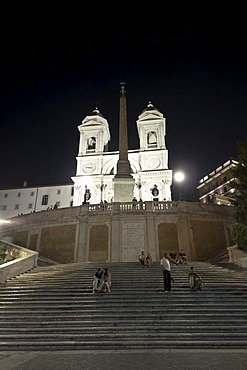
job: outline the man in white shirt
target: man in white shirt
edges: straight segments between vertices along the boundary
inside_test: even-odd
[[[164,255],[162,259],[160,261],[160,265],[161,265],[163,269],[164,287],[164,292],[166,293],[171,291],[171,271],[169,258],[167,253],[164,253]]]

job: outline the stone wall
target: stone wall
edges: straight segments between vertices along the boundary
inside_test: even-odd
[[[1,226],[0,233],[0,238],[36,251],[42,256],[60,263],[110,261],[137,261],[137,257],[141,249],[151,253],[154,261],[158,261],[165,252],[185,250],[190,260],[199,261],[206,261],[224,252],[233,244],[230,235],[230,227],[234,222],[234,207],[187,202],[146,202],[140,207],[133,208],[131,203],[110,203],[104,210],[97,205],[90,205],[45,211],[17,217],[11,219],[9,224]]]

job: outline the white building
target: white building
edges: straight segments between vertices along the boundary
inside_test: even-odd
[[[48,207],[56,205],[60,208],[82,205],[84,203],[96,204],[102,202],[114,202],[114,190],[113,181],[116,171],[119,155],[118,151],[108,152],[108,144],[111,138],[108,122],[97,108],[85,118],[78,127],[80,134],[76,173],[72,178],[73,183],[52,186],[32,187],[26,187],[15,189],[6,189],[0,190],[0,219],[5,219],[22,214],[47,210]],[[149,102],[147,106],[138,117],[137,126],[140,148],[128,151],[128,157],[131,168],[131,173],[135,183],[133,195],[137,200],[150,201],[154,200],[158,201],[171,200],[172,171],[168,169],[168,152],[165,141],[166,129],[166,120],[163,114]]]
[[[39,187],[28,187],[9,189],[0,190],[0,219],[5,219],[19,215],[33,212],[37,212],[46,210],[53,207],[64,208],[69,207],[73,205],[73,184],[68,185],[43,186]]]

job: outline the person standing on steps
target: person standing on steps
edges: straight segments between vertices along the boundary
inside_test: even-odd
[[[136,209],[137,204],[137,200],[135,196],[132,201],[132,208],[135,209]]]
[[[172,282],[171,274],[171,270],[169,258],[167,253],[164,253],[164,255],[162,259],[160,260],[160,264],[163,270],[164,288],[164,292],[166,293],[171,291],[171,280]]]

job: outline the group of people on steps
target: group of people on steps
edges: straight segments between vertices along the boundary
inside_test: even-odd
[[[164,291],[166,293],[171,291],[172,276],[171,275],[171,263],[178,264],[188,264],[187,256],[185,252],[181,249],[178,259],[175,252],[173,251],[169,254],[165,253],[160,261],[160,265],[163,271]],[[93,293],[100,292],[111,292],[111,274],[107,267],[103,269],[100,267],[98,267],[93,279]],[[194,267],[191,266],[188,274],[189,284],[190,288],[194,290],[203,290],[203,281],[200,275],[196,272]],[[150,252],[145,255],[144,249],[139,253],[138,258],[140,265],[145,266],[143,265],[152,266],[153,262]]]
[[[140,265],[145,266],[143,265],[151,266],[153,265],[153,261],[150,252],[149,254],[148,252],[146,256],[144,250],[143,250],[139,253],[138,258]]]
[[[160,264],[163,270],[164,288],[164,292],[166,293],[171,291],[172,276],[171,275],[171,260],[170,256],[166,253],[164,253],[164,257],[160,260]],[[189,284],[190,288],[197,291],[202,290],[203,286],[203,281],[200,275],[196,272],[194,267],[192,266],[191,266],[188,274]],[[187,255],[186,258],[183,263],[187,264]],[[173,263],[179,264],[177,262],[173,261]]]

